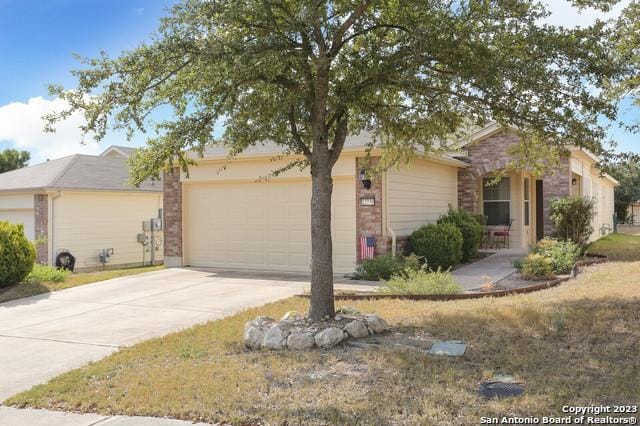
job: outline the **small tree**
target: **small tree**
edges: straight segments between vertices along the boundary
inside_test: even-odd
[[[585,197],[570,197],[553,199],[551,202],[550,216],[554,222],[559,238],[563,240],[569,240],[583,247],[588,241],[593,231],[592,221],[595,213],[595,203],[593,199]]]
[[[110,127],[130,131],[156,129],[155,136],[133,157],[132,178],[137,184],[177,164],[186,171],[192,162],[186,152],[202,153],[209,144],[224,146],[232,157],[265,140],[278,144],[290,163],[275,174],[292,167],[309,168],[311,180],[311,318],[334,316],[331,218],[332,168],[340,158],[347,136],[370,131],[370,145],[382,150],[385,167],[406,161],[418,152],[426,154],[445,148],[442,142],[459,138],[461,130],[484,124],[491,119],[522,130],[532,145],[526,152],[539,152],[534,145],[550,145],[556,152],[570,145],[587,145],[595,152],[601,151],[602,128],[597,124],[601,114],[613,119],[616,110],[592,90],[618,71],[610,60],[608,29],[600,24],[588,28],[566,29],[542,24],[547,12],[543,3],[531,0],[494,1],[298,0],[183,0],[173,7],[151,41],[112,59],[105,55],[84,61],[85,68],[73,72],[79,82],[73,91],[55,85],[50,92],[69,102],[69,108],[49,116],[49,125],[78,111],[87,119],[83,129],[101,139]],[[158,108],[173,109],[167,120],[154,121],[167,113],[153,114]],[[223,137],[215,138],[214,125],[224,122]]]

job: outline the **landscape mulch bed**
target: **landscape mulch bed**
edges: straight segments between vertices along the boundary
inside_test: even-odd
[[[589,266],[606,262],[608,260],[607,256],[599,255],[587,255],[588,259],[580,260],[574,265],[570,274],[553,280],[517,288],[484,292],[432,295],[411,295],[389,294],[363,293],[335,294],[334,300],[367,300],[390,299],[424,300],[435,301],[447,301],[456,300],[475,299],[487,297],[501,297],[518,294],[524,294],[555,287],[577,276],[581,267]],[[298,297],[310,298],[310,295],[305,294]]]

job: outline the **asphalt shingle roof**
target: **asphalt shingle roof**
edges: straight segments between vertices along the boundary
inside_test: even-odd
[[[162,192],[162,184],[158,182],[144,182],[138,189],[128,184],[129,168],[125,158],[83,155],[77,154],[66,157],[0,174],[0,191],[40,190],[49,189],[55,189],[59,190],[68,189],[96,190],[111,191],[141,191]]]

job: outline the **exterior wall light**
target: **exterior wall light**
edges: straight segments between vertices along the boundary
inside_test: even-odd
[[[368,178],[366,171],[363,167],[360,171],[360,175],[359,176],[363,186],[366,189],[370,189],[372,184],[371,179]]]

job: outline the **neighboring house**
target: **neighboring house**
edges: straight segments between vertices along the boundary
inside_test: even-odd
[[[146,182],[138,188],[132,188],[127,183],[129,171],[126,161],[131,148],[111,147],[100,156],[74,155],[0,174],[0,220],[23,224],[28,238],[36,242],[38,262],[53,265],[59,251],[66,250],[76,257],[76,269],[82,270],[95,269],[103,266],[100,254],[105,250],[114,252],[107,260],[106,267],[132,266],[149,264],[152,255],[157,264],[162,262],[162,234],[160,230],[154,231],[154,242],[146,245],[138,241],[138,234],[145,233],[150,242],[151,230],[143,231],[143,222],[159,216],[162,205],[162,183]]]
[[[570,159],[563,159],[558,174],[537,179],[524,170],[510,173],[494,188],[482,190],[482,182],[494,172],[508,165],[506,150],[518,139],[508,133],[490,127],[474,135],[464,154],[434,156],[415,160],[387,171],[372,181],[369,189],[363,184],[361,174],[365,164],[367,139],[362,136],[348,138],[343,153],[333,169],[334,184],[332,225],[334,269],[337,273],[353,272],[360,258],[360,237],[375,236],[377,254],[403,251],[411,233],[422,225],[435,222],[449,207],[461,206],[488,216],[491,223],[496,224],[514,220],[511,235],[511,247],[526,247],[537,239],[554,231],[548,216],[548,198],[568,195],[574,191],[599,197],[594,238],[598,237],[601,224],[612,223],[614,179],[600,175],[591,166],[595,160],[587,153],[574,149]],[[279,150],[276,145],[261,145],[250,149],[233,160],[227,161],[225,150],[209,148],[187,176],[178,169],[164,175],[165,262],[167,266],[213,267],[308,272],[310,263],[310,209],[311,183],[308,170],[293,169],[266,181],[257,181],[280,166],[287,164],[286,160],[272,160]],[[370,158],[376,162],[380,153],[373,150]]]

